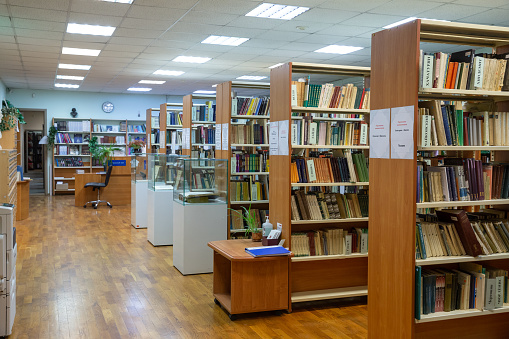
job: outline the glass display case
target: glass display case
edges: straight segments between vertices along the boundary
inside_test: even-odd
[[[174,194],[174,201],[184,205],[189,204],[227,204],[228,184],[227,176],[228,166],[228,160],[224,159],[202,159],[180,158],[174,165],[175,174],[173,196]]]
[[[137,154],[131,156],[131,225],[135,228],[147,228],[147,180],[148,169],[147,154]]]
[[[159,190],[172,190],[176,177],[176,170],[177,160],[184,156],[178,155],[169,155],[165,154],[151,153],[152,154],[147,154],[148,158],[148,185],[149,189],[154,191]]]
[[[137,181],[146,180],[147,180],[148,169],[147,158],[147,154],[134,154],[136,155],[131,155],[131,181],[136,183]]]

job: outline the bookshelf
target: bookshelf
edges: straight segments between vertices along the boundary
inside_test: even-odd
[[[183,120],[183,103],[164,103],[160,105],[159,118],[160,126],[167,126],[163,137],[162,133],[161,135],[159,152],[169,154],[177,154],[182,146],[182,125],[178,120]],[[172,139],[172,133],[176,133],[175,140]],[[174,115],[174,119],[173,123],[172,123],[170,115]],[[181,117],[177,118],[178,114]]]
[[[237,81],[228,81],[217,85],[216,89],[217,119],[217,125],[221,130],[221,140],[220,145],[216,145],[216,157],[229,160],[230,168],[228,172],[228,179],[230,191],[228,198],[228,208],[234,208],[242,211],[242,207],[260,210],[269,210],[269,199],[249,200],[239,200],[231,194],[238,189],[232,190],[232,185],[236,185],[240,181],[246,181],[249,188],[256,182],[261,182],[267,188],[269,171],[239,171],[236,167],[236,153],[250,155],[266,152],[268,161],[268,143],[235,143],[235,130],[245,129],[255,124],[261,126],[268,138],[268,127],[270,116],[268,108],[263,109],[261,100],[258,109],[243,109],[237,104],[255,98],[264,98],[269,97],[270,83],[241,82]],[[231,217],[229,211],[227,224],[228,238],[244,236],[244,229],[231,229]],[[227,139],[222,139],[225,130],[228,134]],[[260,219],[261,224],[265,221]]]
[[[146,146],[146,153],[159,153],[159,148],[160,144],[157,142],[159,138],[159,129],[160,131],[159,116],[160,108],[148,108],[146,111],[146,137],[147,141]],[[154,123],[157,122],[157,124]]]
[[[199,143],[193,140],[193,134],[198,133],[198,130],[203,127],[215,129],[216,121],[214,117],[216,109],[215,104],[211,102],[216,100],[216,96],[206,95],[202,95],[190,94],[183,97],[183,114],[182,137],[182,154],[191,156],[192,158],[205,157],[214,158],[215,150],[215,144],[207,143]],[[198,104],[193,101],[195,100],[207,100],[205,101],[211,105],[203,104]],[[209,118],[206,121],[204,118],[205,116]],[[209,156],[205,156],[207,152]]]
[[[370,197],[369,210],[370,220],[369,277],[368,281],[369,291],[368,334],[370,338],[399,337],[409,338],[450,337],[471,337],[498,338],[506,336],[509,319],[508,307],[497,308],[491,311],[472,309],[433,313],[422,315],[420,320],[415,320],[415,271],[417,266],[425,267],[455,269],[461,262],[473,262],[507,270],[509,266],[509,255],[505,253],[474,257],[469,256],[437,257],[422,260],[416,258],[416,233],[415,229],[416,213],[417,208],[476,208],[482,205],[508,210],[509,199],[474,201],[464,201],[417,203],[416,192],[417,151],[437,151],[456,152],[464,157],[480,158],[480,151],[491,151],[492,159],[507,162],[508,156],[507,147],[493,146],[446,146],[418,147],[418,101],[424,99],[486,101],[498,106],[497,111],[506,111],[508,107],[509,92],[476,90],[438,89],[419,89],[420,69],[420,43],[453,44],[457,51],[465,50],[467,46],[490,47],[499,53],[508,52],[509,32],[508,27],[501,27],[422,20],[416,20],[372,35],[372,88],[371,115],[379,114],[375,110],[408,106],[413,106],[414,115],[413,138],[413,159],[370,159]],[[441,47],[433,47],[439,52]]]
[[[74,181],[74,176],[77,169],[82,169],[87,173],[94,173],[100,171],[105,167],[95,165],[88,148],[88,140],[94,136],[98,137],[98,145],[105,146],[111,145],[120,148],[119,154],[115,154],[115,156],[124,155],[130,155],[130,150],[127,144],[130,140],[139,139],[145,139],[145,121],[141,120],[109,119],[83,119],[53,118],[52,123],[59,130],[56,136],[52,154],[52,162],[53,166],[52,177],[52,193],[65,194],[74,194],[75,190]],[[80,166],[75,163],[75,160],[81,160]],[[100,140],[106,137],[111,138],[111,140]],[[57,185],[60,181],[63,185]]]
[[[304,233],[332,228],[348,230],[354,227],[368,228],[368,217],[357,218],[314,220],[292,220],[291,203],[292,189],[300,188],[307,192],[310,187],[318,187],[322,190],[337,189],[353,189],[357,186],[368,189],[369,182],[305,183],[292,183],[290,174],[291,170],[292,154],[301,154],[308,157],[311,150],[369,149],[369,146],[298,145],[292,144],[292,121],[309,119],[310,116],[317,117],[316,121],[359,121],[361,117],[368,117],[369,109],[321,108],[292,105],[292,81],[304,75],[319,78],[320,84],[325,83],[324,77],[330,81],[342,80],[346,77],[360,79],[365,88],[369,88],[370,67],[363,67],[312,64],[292,62],[271,69],[271,92],[270,123],[288,121],[289,126],[288,155],[270,154],[270,220],[275,225],[281,223],[283,227],[282,239],[286,239],[284,245],[292,250],[291,233]],[[292,302],[300,302],[333,299],[367,295],[368,267],[367,253],[354,253],[346,255],[331,255],[292,257],[290,281]],[[348,118],[343,117],[335,114],[348,114]]]

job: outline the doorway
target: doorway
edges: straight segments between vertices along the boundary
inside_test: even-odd
[[[20,134],[22,146],[22,165],[24,176],[31,179],[30,186],[30,195],[42,195],[46,194],[46,189],[47,185],[46,180],[46,149],[45,145],[39,143],[46,133],[45,120],[46,110],[19,110],[23,114],[26,124],[20,125]]]

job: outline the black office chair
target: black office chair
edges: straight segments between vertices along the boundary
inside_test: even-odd
[[[88,187],[92,187],[94,191],[97,187],[97,200],[88,202],[82,207],[86,208],[88,204],[92,204],[93,208],[97,209],[98,204],[102,202],[106,203],[112,209],[112,205],[107,201],[100,200],[100,188],[104,188],[107,187],[112,170],[113,166],[109,166],[106,175],[105,181],[104,183],[92,182],[86,183],[84,187],[86,188]]]

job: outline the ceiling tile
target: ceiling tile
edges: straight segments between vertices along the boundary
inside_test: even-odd
[[[170,25],[174,22],[181,18],[186,12],[185,10],[181,9],[177,9],[165,7],[158,7],[144,6],[136,5],[136,2],[134,2],[127,14],[127,17],[134,18],[149,20],[164,20]]]
[[[436,2],[421,1],[411,0],[407,0],[405,1],[392,1],[372,9],[367,12],[371,13],[382,14],[407,16],[408,17],[415,16],[419,13],[441,6],[443,4]]]
[[[3,27],[9,27],[11,26],[11,22],[9,17],[7,16],[0,16],[0,26]],[[1,12],[5,14],[7,13],[5,12]]]
[[[257,48],[278,48],[283,45],[285,44],[284,41],[268,39],[259,39],[255,38],[249,40],[241,45],[242,47]]]
[[[305,37],[309,35],[309,33],[294,32],[271,30],[261,34],[257,36],[257,38],[269,40],[279,40],[288,42],[290,41],[294,41]]]
[[[261,28],[268,29],[272,29],[276,27],[281,24],[283,20],[271,19],[265,18],[251,17],[247,17],[243,16],[234,20],[227,25],[233,27],[253,28],[257,29]]]
[[[233,14],[244,15],[253,9],[257,5],[252,2],[254,1],[232,0],[210,0],[206,1],[201,1],[193,8],[198,11],[215,12],[226,12]]]
[[[104,36],[85,35],[83,34],[75,34],[65,33],[64,36],[64,40],[67,41],[79,42],[96,43],[105,43],[109,41],[110,37]]]
[[[11,5],[10,10],[12,17],[19,18],[31,19],[36,20],[42,20],[58,22],[67,22],[67,12],[65,11],[52,10],[35,8],[16,6]]]
[[[119,26],[122,21],[122,17],[115,16],[111,15],[101,15],[85,13],[70,12],[69,17],[69,22],[76,23],[84,24],[95,25],[116,26],[115,27]]]
[[[42,52],[53,53],[53,54],[58,56],[59,55],[61,51],[61,47],[60,46],[56,46],[36,45],[31,45],[21,44],[20,43],[19,48],[21,51],[26,50],[24,51]]]
[[[357,26],[350,24],[338,24],[340,25],[335,25],[331,27],[318,32],[318,34],[324,34],[328,35],[345,36],[352,37],[373,30],[372,27],[361,26]],[[372,15],[371,13],[366,15]]]
[[[459,20],[457,20],[461,22],[472,23],[476,24],[497,25],[503,23],[508,22],[509,18],[509,9],[504,9],[498,8],[496,9],[491,9],[487,11],[471,16]]]
[[[168,40],[181,41],[199,43],[208,37],[208,34],[187,33],[181,32],[174,32],[170,30],[162,35],[158,40]]]
[[[72,0],[71,11],[74,12],[93,14],[99,15],[124,16],[130,8],[129,4],[116,3],[100,1],[76,0]]]
[[[419,13],[418,16],[424,18],[432,19],[453,20],[457,20],[483,12],[488,9],[483,7],[460,5],[452,4],[445,4],[430,10]]]
[[[170,27],[172,23],[167,21],[161,20],[142,19],[134,18],[124,18],[120,26],[116,25],[118,26],[116,27],[131,28],[137,29],[141,27],[143,28],[150,27],[153,29],[158,30],[165,30],[169,27]]]
[[[13,18],[12,20],[15,27],[20,28],[36,30],[52,31],[63,32],[66,28],[66,24],[63,22],[55,22],[39,20],[24,19],[18,18]]]
[[[239,18],[239,15],[230,14],[224,13],[215,13],[211,16],[210,12],[193,10],[188,13],[182,18],[181,22],[197,23],[201,23],[206,22],[209,24],[220,25],[225,25],[238,18]]]
[[[16,36],[26,37],[31,38],[40,38],[56,40],[62,40],[64,35],[64,33],[62,32],[52,31],[38,30],[30,29],[16,28],[15,30]]]
[[[348,11],[364,12],[373,9],[391,1],[389,0],[376,0],[362,1],[340,0],[328,0],[317,6],[321,8],[338,9]]]
[[[19,44],[37,45],[44,46],[57,47],[61,46],[61,41],[57,40],[52,40],[37,38],[17,37],[17,40]],[[0,36],[0,42],[1,40],[2,36],[1,38]]]
[[[154,39],[158,37],[165,32],[163,31],[165,30],[145,29],[133,29],[120,27],[116,29],[113,35],[115,37],[120,37],[143,38],[147,38]]]
[[[124,44],[138,46],[148,46],[153,40],[154,39],[139,38],[119,37],[111,37],[110,41],[108,42],[115,44]]]
[[[150,48],[154,47],[171,48],[176,48],[186,50],[197,44],[197,42],[189,41],[185,41],[165,40],[157,40],[152,43]]]
[[[164,0],[136,0],[136,5],[141,6],[163,7],[175,8],[180,9],[190,9],[195,3],[195,1],[183,0],[170,0],[172,1]]]
[[[145,48],[144,46],[133,46],[126,44],[118,44],[108,43],[103,49],[103,51],[118,51],[123,52],[121,51],[130,52],[135,52],[139,53],[143,51]]]
[[[351,18],[342,22],[342,25],[352,25],[372,27],[382,27],[401,20],[406,19],[406,17],[404,16],[385,15],[379,14],[364,13],[357,16]],[[360,34],[361,32],[357,33]]]

